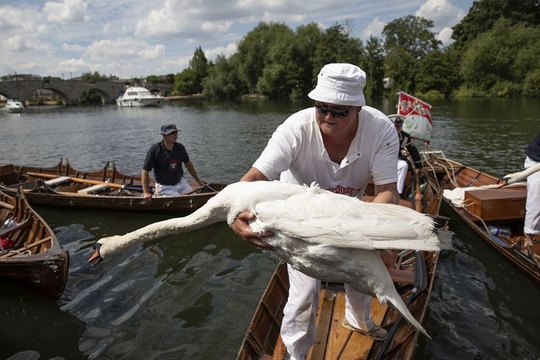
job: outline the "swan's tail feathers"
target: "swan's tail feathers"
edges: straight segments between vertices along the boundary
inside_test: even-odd
[[[405,319],[419,331],[430,339],[432,339],[423,327],[414,317],[410,312],[407,307],[403,301],[399,296],[395,297],[391,297],[384,295],[380,295],[382,296],[376,295],[380,303],[383,304],[387,303],[394,307]]]
[[[394,249],[403,250],[407,249],[411,250],[428,251],[440,251],[440,242],[437,236],[433,234],[434,235],[426,239],[404,240],[382,240],[372,241],[375,248],[380,250],[387,249]]]

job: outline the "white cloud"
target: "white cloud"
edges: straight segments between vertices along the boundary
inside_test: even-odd
[[[449,0],[427,0],[416,13],[416,16],[423,17],[434,21],[434,27],[436,31],[446,27],[451,27],[456,24],[465,16],[465,12],[452,4]]]
[[[219,46],[215,48],[209,49],[205,49],[204,52],[207,59],[213,59],[217,58],[218,55],[222,55],[226,57],[228,57],[237,52],[237,44],[235,43],[230,43],[225,46]]]
[[[415,15],[421,17],[432,20],[434,23],[434,27],[432,31],[438,32],[437,37],[443,44],[445,46],[449,45],[452,41],[451,39],[452,31],[451,27],[460,22],[465,15],[465,11],[455,6],[448,0],[427,0],[418,10]]]
[[[48,16],[49,21],[63,24],[68,23],[74,23],[88,20],[87,9],[87,5],[84,1],[80,0],[64,0],[64,3],[51,2],[47,2],[44,7],[44,11]]]
[[[451,28],[445,27],[447,28],[442,29],[436,36],[436,38],[442,42],[443,46],[447,46],[453,42],[453,41],[451,38],[453,31]]]
[[[8,38],[3,41],[3,48],[6,50],[10,50],[16,52],[20,52],[25,51],[30,49],[30,48],[27,44],[24,38],[20,36],[13,36],[9,38]]]
[[[137,53],[141,59],[148,60],[158,59],[164,55],[165,53],[165,48],[163,45],[159,44],[154,46],[150,48],[145,48],[143,49],[138,51]]]
[[[388,22],[404,16],[416,14],[433,20],[440,39],[445,43],[450,37],[449,29],[461,19],[474,0],[379,0],[375,3],[364,0],[341,0],[338,5],[334,0],[312,0],[307,7],[305,0],[119,0],[113,2],[105,0],[3,0],[0,6],[0,47],[2,51],[0,62],[0,75],[31,68],[38,75],[60,76],[70,71],[77,77],[82,72],[93,71],[125,77],[159,74],[176,73],[184,69],[192,57],[196,47],[201,46],[208,60],[214,60],[219,53],[230,57],[236,50],[236,44],[262,21],[283,23],[293,29],[308,23],[316,23],[323,29],[336,24],[348,22],[353,30],[351,34],[365,41],[371,36],[380,36],[381,31]]]
[[[381,21],[379,17],[375,17],[362,32],[362,38],[364,39],[368,39],[372,36],[376,37],[380,37],[384,28],[386,24],[382,21]]]

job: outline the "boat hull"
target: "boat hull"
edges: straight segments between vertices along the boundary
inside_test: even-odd
[[[148,89],[141,87],[128,87],[122,95],[117,98],[116,102],[119,107],[152,107],[161,106],[162,102],[164,99],[163,97],[152,94]]]
[[[308,354],[305,360],[344,359],[377,359],[398,359],[403,360],[412,359],[419,333],[412,325],[405,321],[400,321],[388,343],[376,342],[358,333],[352,333],[341,326],[344,318],[345,300],[344,284],[328,283],[323,282],[319,296],[319,305],[317,311],[317,330],[315,343]],[[280,329],[283,318],[283,309],[288,297],[288,276],[286,263],[280,262],[272,276],[251,321],[237,356],[237,360],[266,359],[285,360],[286,350],[280,336]],[[385,255],[384,259],[402,297],[406,298],[410,296],[413,282],[412,268],[416,267],[416,260],[410,261],[410,252],[405,260],[400,260],[397,252]],[[439,252],[422,252],[422,258],[426,265],[428,286],[407,306],[414,316],[421,324],[424,319],[432,290],[439,256]],[[373,298],[371,308],[373,320],[390,331],[400,316],[397,312]],[[407,264],[407,269],[392,269],[391,263],[397,260]]]
[[[156,107],[161,106],[162,102],[162,99],[152,99],[154,98],[147,99],[143,98],[141,99],[117,99],[117,105],[120,107]]]
[[[209,199],[217,194],[217,192],[213,192],[199,194],[173,197],[161,197],[153,198],[149,201],[139,196],[120,196],[63,194],[52,192],[41,192],[35,189],[27,192],[25,194],[31,204],[55,207],[105,211],[135,212],[148,213],[159,213],[175,215],[179,216],[191,213],[204,205]],[[15,190],[3,188],[3,191],[8,193]]]
[[[208,200],[224,188],[227,184],[212,183],[201,186],[192,182],[193,193],[174,197],[157,197],[147,200],[142,198],[142,182],[140,176],[123,175],[113,164],[107,163],[103,169],[89,172],[77,170],[68,165],[61,162],[57,165],[45,168],[7,165],[0,167],[0,187],[5,192],[12,195],[16,193],[18,188],[22,188],[29,202],[34,205],[41,205],[65,208],[111,211],[161,213],[179,216],[188,214],[203,206]],[[65,178],[67,182],[48,185],[47,180],[54,182]],[[95,191],[91,192],[92,187]]]
[[[439,154],[439,156],[428,156],[424,167],[428,173],[430,182],[436,186],[447,191],[447,195],[444,198],[444,208],[461,221],[470,230],[491,247],[537,284],[540,285],[540,244],[535,244],[528,249],[522,247],[523,239],[523,224],[525,211],[526,189],[525,184],[515,184],[511,187],[499,189],[494,188],[498,181],[497,177],[452,160],[447,159]],[[489,225],[509,228],[512,234],[509,238],[491,235],[489,231]],[[464,193],[462,205],[449,194],[457,189],[469,189]]]
[[[22,102],[18,100],[8,99],[6,103],[6,104],[5,108],[8,113],[21,113],[26,111],[26,109],[23,103]]]
[[[0,280],[10,282],[29,289],[45,297],[52,298],[58,298],[63,292],[68,277],[69,259],[69,253],[63,250],[54,232],[48,225],[30,206],[22,191],[11,196],[0,191],[0,222],[5,225],[0,229],[5,246],[0,253]],[[16,219],[16,224],[8,224],[12,219]],[[6,247],[6,239],[11,244]]]
[[[47,298],[57,298],[63,293],[68,275],[69,256],[67,251],[62,251],[55,254],[40,256],[35,256],[29,259],[22,257],[5,259],[0,262],[0,279],[10,282],[29,289]]]

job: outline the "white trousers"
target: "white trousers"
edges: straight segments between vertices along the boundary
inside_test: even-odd
[[[402,194],[404,190],[404,185],[408,169],[408,164],[406,161],[399,159],[397,165],[398,173],[397,186],[397,190],[399,194]]]
[[[284,316],[281,328],[281,335],[291,360],[304,360],[309,350],[315,341],[316,337],[316,313],[318,305],[320,286],[320,280],[315,279],[295,270],[288,264],[289,283],[290,281],[289,293],[289,297],[284,309]],[[350,325],[364,330],[371,330],[374,325],[370,312],[372,296],[359,293],[351,289],[346,284],[346,301],[345,318]]]
[[[524,232],[529,234],[540,235],[540,171],[530,175],[527,179],[527,188],[526,211],[524,226]],[[528,168],[538,163],[528,157],[527,157],[524,164],[525,168]]]
[[[182,177],[179,183],[175,185],[164,185],[156,183],[154,196],[158,197],[167,197],[178,196],[189,192],[193,190],[185,178]]]

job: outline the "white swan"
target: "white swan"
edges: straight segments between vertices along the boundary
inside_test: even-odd
[[[414,326],[428,336],[426,332],[409,311],[396,290],[389,274],[377,250],[382,249],[405,249],[439,251],[439,242],[433,231],[432,219],[409,208],[391,204],[366,203],[354,198],[332,193],[314,186],[309,187],[278,182],[259,181],[255,182],[240,182],[229,185],[191,215],[158,222],[121,236],[114,236],[101,239],[96,243],[96,250],[89,261],[107,257],[137,243],[196,229],[224,220],[231,225],[239,213],[248,210],[257,216],[249,225],[255,231],[271,231],[276,235],[262,239],[274,249],[278,256],[305,274],[326,281],[346,283],[359,292],[377,296],[380,303],[390,303]]]
[[[520,172],[516,172],[514,173],[508,174],[503,177],[498,181],[499,185],[498,187],[500,187],[508,185],[519,182],[526,181],[527,177],[538,171],[540,171],[540,163],[538,163]]]

